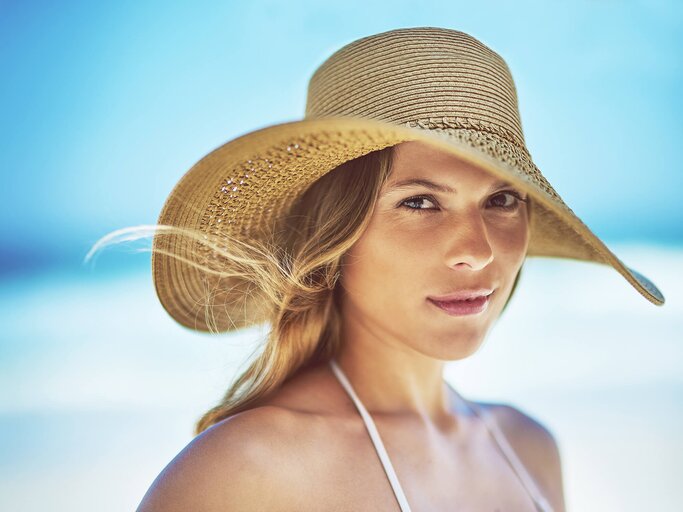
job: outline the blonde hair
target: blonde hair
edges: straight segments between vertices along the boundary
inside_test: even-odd
[[[265,300],[270,329],[261,350],[242,374],[234,381],[218,404],[202,415],[195,424],[195,435],[232,415],[255,407],[301,370],[329,360],[341,349],[339,298],[340,288],[337,283],[341,273],[341,259],[361,236],[370,222],[379,193],[390,174],[394,154],[392,146],[346,162],[319,178],[298,198],[267,241],[224,239],[219,235],[206,238],[204,233],[168,226],[155,226],[157,235],[170,234],[186,236],[203,244],[222,264],[218,266],[183,260],[204,272],[226,278],[233,288],[253,290],[259,301]],[[211,293],[205,305],[208,316],[218,306],[215,302],[219,294]],[[521,268],[504,307],[504,311],[517,285]],[[93,248],[97,250],[106,244],[99,242]],[[160,250],[164,254],[175,257],[170,253]]]

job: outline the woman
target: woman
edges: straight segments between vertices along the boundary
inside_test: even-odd
[[[338,50],[316,70],[309,85],[305,119],[252,132],[227,143],[200,160],[177,184],[161,212],[152,255],[154,281],[161,303],[178,323],[196,330],[224,332],[266,321],[272,325],[264,347],[222,400],[197,422],[197,437],[161,472],[141,502],[138,511],[309,510],[556,510],[564,510],[561,462],[557,441],[541,423],[510,405],[467,401],[443,380],[444,363],[473,355],[509,301],[527,256],[567,257],[612,265],[647,300],[661,306],[665,297],[648,279],[623,264],[571,211],[533,163],[524,143],[514,83],[503,58],[472,36],[450,29],[424,27],[393,30],[359,39]]]

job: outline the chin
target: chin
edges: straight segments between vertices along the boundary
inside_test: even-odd
[[[431,345],[425,350],[420,350],[426,355],[435,359],[446,361],[456,361],[465,359],[477,352],[482,345],[483,337],[477,336],[473,336],[468,339],[464,337],[456,335],[454,336],[438,337],[432,338]]]

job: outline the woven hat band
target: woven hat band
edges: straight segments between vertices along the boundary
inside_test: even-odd
[[[387,34],[369,36],[347,44],[332,55],[315,71],[309,83],[305,115],[308,119],[332,116],[349,116],[369,118],[397,124],[427,128],[457,128],[478,129],[496,134],[526,151],[514,82],[508,66],[498,54],[468,34],[452,30],[432,28],[428,29],[399,29]]]

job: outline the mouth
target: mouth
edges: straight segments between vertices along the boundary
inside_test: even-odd
[[[426,300],[451,316],[459,316],[477,314],[481,313],[487,309],[489,301],[493,291],[486,290],[483,292],[478,291],[473,293],[469,293],[469,298],[455,299],[445,299],[429,297]]]

